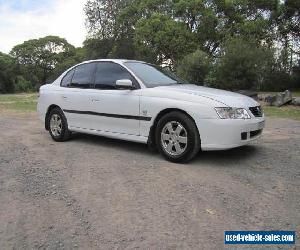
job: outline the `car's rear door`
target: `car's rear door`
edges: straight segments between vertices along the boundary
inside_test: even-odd
[[[138,87],[138,84],[134,78],[125,68],[118,64],[113,62],[97,62],[95,77],[94,91],[90,96],[91,101],[90,104],[90,110],[94,116],[94,118],[90,125],[93,129],[103,131],[134,135],[139,135],[140,120],[139,119],[140,115],[139,104],[139,90],[118,89],[116,86],[116,80],[129,79]]]

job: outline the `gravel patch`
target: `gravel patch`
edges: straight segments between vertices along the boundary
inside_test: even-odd
[[[267,127],[261,140],[241,148],[220,152],[200,152],[194,161],[186,165],[169,163],[162,158],[158,153],[150,151],[143,145],[93,136],[77,134],[70,141],[63,143],[53,142],[35,113],[21,114],[0,113],[0,249],[225,249],[254,249],[250,247],[228,247],[223,244],[224,230],[295,230],[300,236],[300,122],[286,119],[267,119]],[[300,247],[298,237],[296,246],[272,246],[267,249],[296,249]]]

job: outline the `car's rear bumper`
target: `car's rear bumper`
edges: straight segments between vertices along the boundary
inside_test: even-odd
[[[45,121],[45,116],[46,112],[45,114],[46,107],[43,105],[42,104],[40,101],[38,101],[37,106],[37,110],[38,116],[41,121]]]
[[[229,149],[245,145],[254,140],[258,139],[262,134],[265,124],[265,117],[256,118],[241,120],[209,119],[205,119],[196,121],[199,131],[201,140],[201,147],[203,151],[216,150],[222,150]]]

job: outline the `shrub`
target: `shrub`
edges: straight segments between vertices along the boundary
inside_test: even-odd
[[[15,88],[16,92],[27,92],[34,91],[35,89],[34,83],[33,85],[30,81],[29,81],[24,78],[24,77],[19,75],[19,76],[16,77],[15,82]]]
[[[260,89],[266,80],[267,75],[271,72],[273,60],[273,51],[241,38],[233,38],[226,41],[222,49],[222,53],[217,63],[216,72],[216,86],[221,88],[233,90],[246,89]]]
[[[199,85],[203,85],[206,77],[208,74],[210,70],[211,66],[211,62],[209,56],[204,52],[200,50],[197,50],[193,53],[189,54],[182,59],[178,66],[177,71],[178,75],[184,79],[185,79],[190,82]]]

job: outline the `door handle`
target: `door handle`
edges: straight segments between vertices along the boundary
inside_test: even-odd
[[[66,98],[68,97],[63,95],[62,97],[64,100],[68,99]]]
[[[100,102],[100,100],[98,99],[92,99],[92,102]]]

